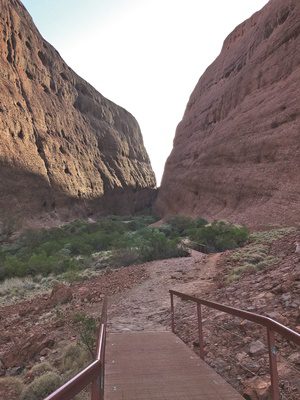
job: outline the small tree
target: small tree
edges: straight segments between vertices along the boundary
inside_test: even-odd
[[[86,315],[82,313],[76,313],[73,318],[74,325],[79,335],[80,339],[80,343],[91,355],[93,359],[95,355],[96,340],[97,328],[97,322],[95,318]]]

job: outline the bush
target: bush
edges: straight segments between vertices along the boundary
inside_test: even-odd
[[[165,236],[169,238],[173,236],[179,237],[178,236],[178,234],[174,232],[174,231],[171,225],[166,223],[162,225],[158,228],[160,232],[162,232]]]
[[[138,216],[140,217],[136,217],[127,222],[127,228],[131,230],[129,231],[136,231],[141,229],[157,221],[157,218],[156,218],[152,216]]]
[[[80,278],[80,270],[89,266],[93,261],[92,254],[102,252],[110,252],[111,256],[96,265],[100,267],[110,265],[127,265],[141,261],[149,261],[161,258],[178,257],[187,255],[186,250],[179,245],[179,236],[186,235],[186,231],[196,230],[206,222],[200,218],[193,221],[190,217],[178,216],[169,219],[169,223],[158,229],[154,229],[147,226],[156,220],[150,216],[126,217],[110,216],[93,223],[79,220],[58,228],[27,231],[13,243],[0,246],[0,280],[7,278],[18,277],[55,274],[64,274],[63,278],[73,282]]]
[[[141,261],[150,261],[158,259],[163,259],[177,257],[183,257],[189,255],[188,251],[181,245],[179,245],[179,239],[168,239],[163,232],[161,232],[157,229],[149,229],[140,232],[140,237],[138,245],[138,249],[140,256]]]
[[[73,269],[79,266],[77,261],[66,256],[65,257],[59,254],[48,256],[43,250],[42,252],[36,253],[31,254],[27,259],[23,259],[17,255],[7,255],[2,262],[2,266],[0,268],[0,279],[14,277],[23,277],[27,275],[47,275],[51,273],[61,273],[69,269]]]
[[[113,267],[126,266],[138,263],[141,260],[139,252],[137,248],[122,248],[124,249],[120,249],[113,252],[109,260],[109,264]]]
[[[50,394],[54,391],[60,386],[61,382],[59,375],[53,372],[47,372],[47,373],[37,378],[23,391],[21,396],[21,400],[41,400]]]
[[[249,233],[246,227],[231,224],[227,222],[223,221],[215,221],[215,222],[198,228],[194,228],[190,229],[188,233],[191,240],[196,242],[207,247],[208,252],[216,252],[231,249],[242,246],[248,239]]]
[[[68,375],[72,375],[72,374],[76,373],[86,365],[91,359],[89,352],[80,346],[71,344],[72,345],[67,346],[67,347],[64,353],[62,361],[62,371]]]
[[[128,241],[127,235],[143,228],[154,221],[154,218],[150,216],[128,217],[120,217],[116,216],[103,218],[94,223],[89,223],[85,221],[79,220],[58,228],[27,231],[12,244],[7,244],[0,247],[0,280],[11,277],[22,277],[28,275],[35,275],[40,274],[45,276],[51,273],[58,274],[83,267],[75,259],[79,256],[89,256],[95,252],[126,248]]]
[[[207,224],[206,220],[200,217],[193,219],[190,217],[180,215],[169,217],[166,221],[166,223],[160,226],[159,229],[162,232],[168,237],[173,238],[184,237],[188,236],[189,232],[196,229],[201,227]]]
[[[1,394],[10,394],[9,400],[15,400],[20,399],[20,396],[24,388],[24,385],[21,379],[14,377],[0,377],[0,390]]]
[[[171,228],[174,236],[183,236],[185,233],[185,231],[195,226],[193,219],[189,217],[178,215],[179,216],[174,216],[167,219],[167,223]]]
[[[47,362],[43,362],[33,366],[30,371],[30,375],[34,377],[34,379],[43,375],[48,372],[55,372],[55,368]]]

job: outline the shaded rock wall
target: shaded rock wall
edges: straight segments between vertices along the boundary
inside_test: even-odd
[[[0,0],[0,135],[0,215],[16,214],[28,217],[52,213],[68,215],[89,213],[94,211],[107,212],[133,212],[137,209],[150,204],[153,199],[153,189],[156,185],[154,176],[138,124],[134,117],[125,110],[105,98],[67,66],[56,50],[41,37],[28,13],[18,0]],[[141,190],[142,194],[136,195]]]
[[[170,214],[200,215],[212,219],[224,218],[254,226],[273,224],[299,224],[300,220],[300,56],[300,2],[296,0],[271,0],[263,9],[241,24],[226,38],[220,55],[201,77],[190,98],[183,118],[177,128],[173,149],[167,161],[156,207],[157,211],[163,216]]]

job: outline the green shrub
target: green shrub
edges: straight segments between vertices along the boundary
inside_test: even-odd
[[[157,221],[157,218],[156,218],[152,216],[140,216],[132,219],[127,222],[127,228],[131,231],[136,231],[141,229]]]
[[[188,255],[187,251],[180,243],[180,238],[188,236],[193,241],[211,251],[220,251],[233,248],[242,245],[248,237],[247,229],[223,222],[217,222],[207,225],[205,220],[201,218],[193,219],[180,215],[169,218],[167,223],[158,228],[152,228],[148,225],[156,220],[152,216],[124,217],[114,216],[102,218],[94,224],[79,220],[58,228],[33,231],[27,231],[18,239],[14,243],[6,244],[0,247],[0,280],[13,277],[35,276],[39,275],[44,276],[51,274],[62,275],[62,279],[73,281],[81,279],[80,271],[94,264],[96,269],[111,265],[117,266],[173,257],[179,257]],[[95,253],[107,254],[95,262],[93,257]]]
[[[203,217],[199,217],[194,220],[194,224],[196,228],[199,228],[208,224],[208,221],[202,218]]]
[[[223,221],[216,221],[210,224],[196,228],[191,228],[188,232],[190,240],[194,241],[202,245],[206,246],[208,252],[216,252],[231,249],[242,246],[248,240],[249,234],[247,228],[242,226],[231,224],[227,222]]]
[[[128,217],[120,217],[114,216],[103,218],[92,224],[81,220],[75,221],[59,228],[36,230],[29,230],[23,233],[14,243],[2,245],[0,248],[0,280],[12,277],[22,277],[28,275],[34,276],[38,274],[45,276],[51,273],[58,274],[67,272],[66,278],[72,280],[77,274],[68,271],[77,271],[81,268],[85,268],[87,266],[77,258],[80,256],[89,257],[96,252],[130,248],[131,241],[130,234],[137,230],[143,228],[154,221],[154,218],[150,216]]]
[[[166,223],[167,224],[163,224],[158,228],[160,232],[162,232],[165,236],[169,238],[173,236],[179,237],[178,236],[178,234],[174,232],[174,231],[171,225]]]
[[[140,256],[141,261],[150,261],[158,259],[163,259],[175,257],[183,257],[189,255],[188,251],[181,245],[179,245],[179,239],[170,239],[165,236],[165,234],[157,229],[152,229],[148,228],[147,230],[143,230],[140,234],[138,245],[138,249]]]
[[[9,255],[5,258],[3,265],[3,275],[6,277],[21,277],[26,275],[27,271],[27,266],[25,262],[20,259],[17,256]]]
[[[166,220],[166,224],[162,225],[159,229],[163,232],[169,237],[181,237],[188,236],[189,232],[201,227],[205,226],[208,222],[206,220],[200,217],[193,219],[190,217],[180,215],[170,217]]]
[[[21,396],[21,400],[41,400],[50,394],[58,388],[61,384],[61,380],[58,374],[53,372],[47,372],[47,373],[37,378],[23,391]]]
[[[168,218],[166,222],[171,227],[173,234],[179,236],[183,236],[186,230],[191,228],[195,226],[194,222],[192,218],[180,215],[176,215],[178,216],[173,216]]]

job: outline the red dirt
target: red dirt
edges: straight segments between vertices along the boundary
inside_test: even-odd
[[[291,233],[286,237],[271,244],[270,252],[274,255],[281,255],[282,261],[279,265],[260,271],[244,274],[237,283],[223,284],[232,265],[228,263],[229,252],[207,256],[193,251],[191,257],[157,261],[111,271],[91,280],[71,285],[73,298],[67,303],[55,306],[49,300],[49,294],[1,308],[0,313],[1,326],[4,328],[0,343],[0,356],[7,368],[7,373],[17,374],[16,367],[21,367],[23,377],[30,367],[40,361],[46,360],[55,365],[58,361],[63,347],[68,343],[77,341],[72,322],[72,316],[79,311],[99,318],[103,296],[109,295],[109,308],[108,329],[113,332],[128,331],[158,331],[170,329],[170,303],[168,291],[170,288],[270,316],[292,328],[300,331],[300,271],[299,256],[294,253],[296,233]],[[221,375],[242,392],[252,392],[250,399],[261,399],[265,397],[255,397],[259,391],[267,394],[269,385],[268,380],[267,354],[263,346],[265,342],[265,333],[252,324],[204,309],[204,329],[206,349],[206,359]],[[277,341],[280,351],[279,365],[281,384],[281,389],[289,400],[296,399],[299,384],[294,373],[299,366],[300,355],[296,348],[281,340]],[[177,329],[180,335],[196,352],[198,350],[195,307],[188,303],[176,301],[175,305]]]

